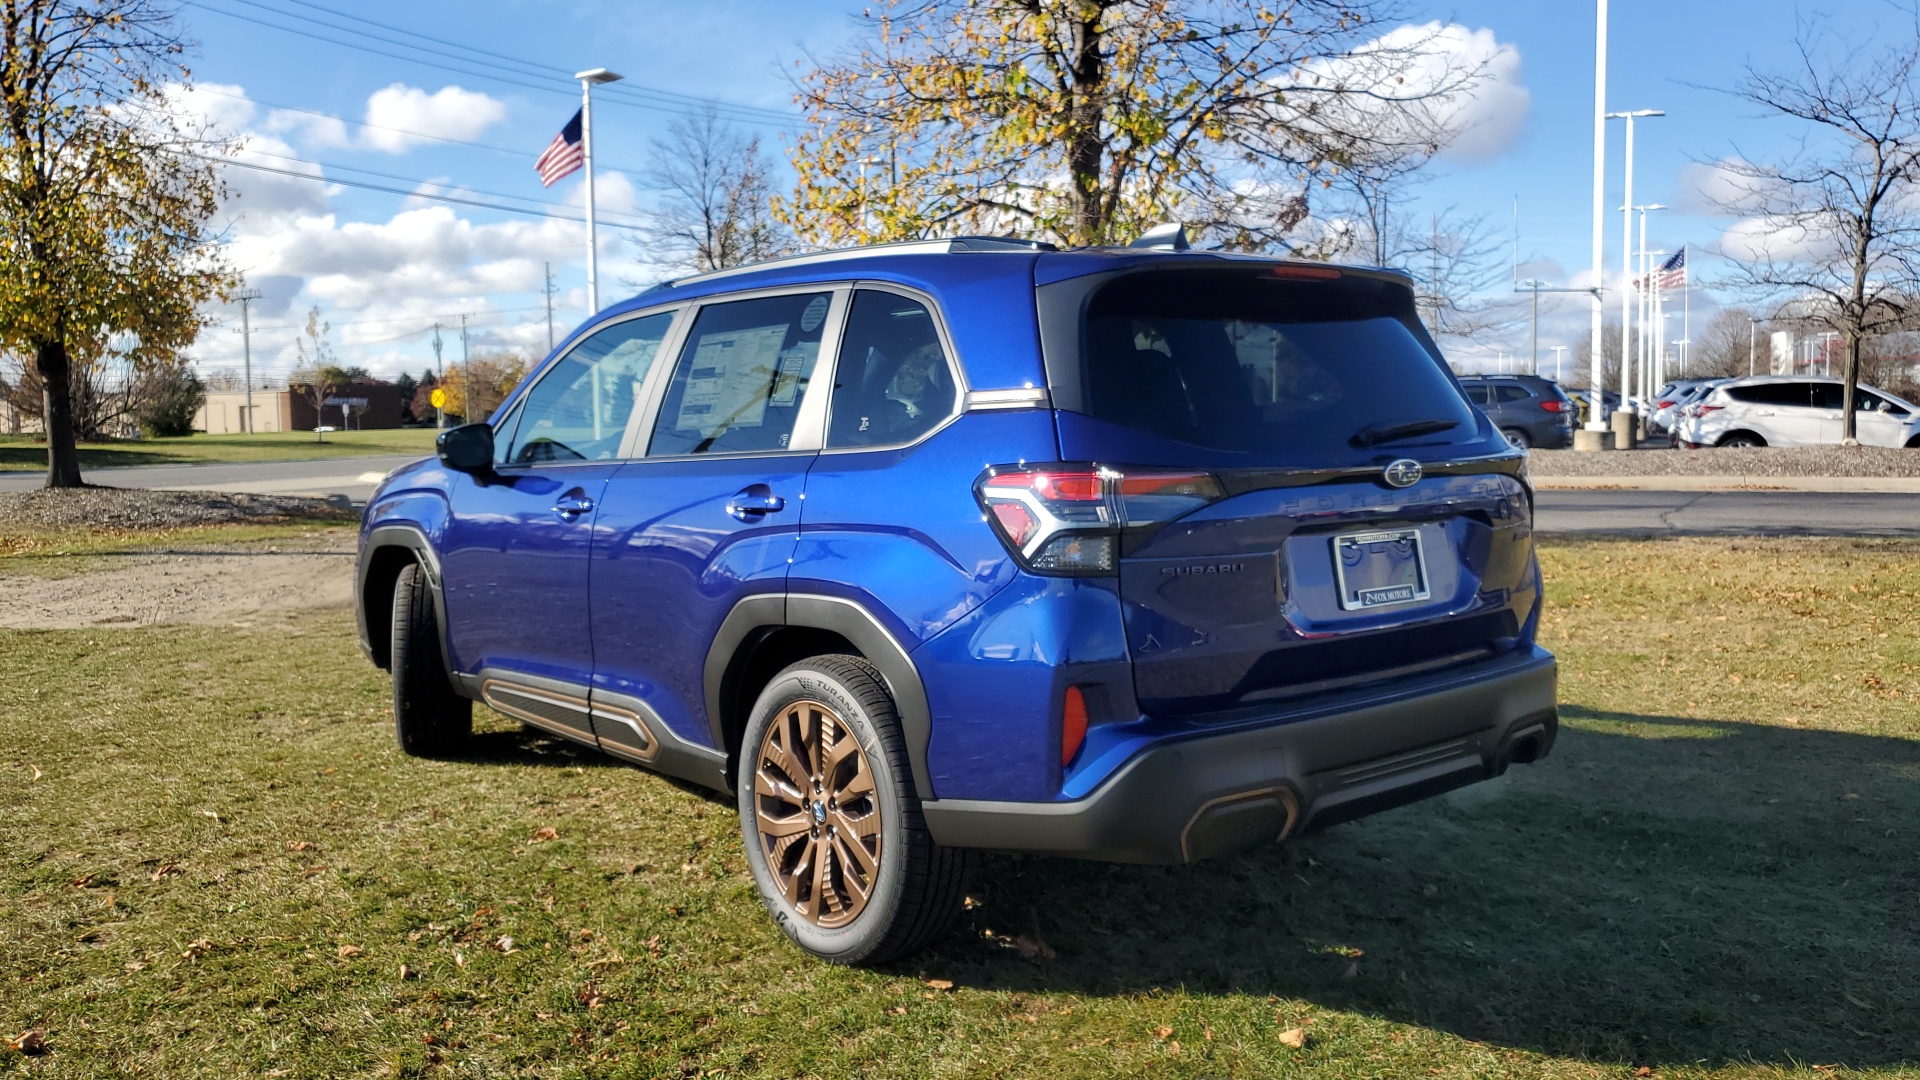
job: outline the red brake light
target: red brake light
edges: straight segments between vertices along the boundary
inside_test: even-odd
[[[1672,407],[1675,403],[1671,400],[1662,400],[1656,403],[1656,409],[1664,409]]]
[[[1552,413],[1558,413],[1568,411],[1571,406],[1568,401],[1556,398],[1542,398],[1540,406],[1543,410]]]
[[[992,505],[992,511],[996,519],[1006,532],[1008,537],[1014,544],[1023,546],[1036,530],[1039,523],[1028,509],[1019,503],[1009,502],[999,502]]]
[[[1062,717],[1061,763],[1063,767],[1071,764],[1084,742],[1087,730],[1087,709],[1083,694],[1079,687],[1071,686],[1065,692]]]
[[[990,471],[976,485],[977,496],[1008,548],[1028,571],[1060,574],[1111,574],[1115,569],[1121,529],[1167,522],[1224,497],[1225,491],[1211,474],[1186,470],[1120,470],[1090,465],[1022,466]]]
[[[1281,279],[1304,280],[1329,280],[1338,279],[1343,276],[1339,269],[1330,267],[1301,265],[1281,265],[1273,267],[1268,273],[1272,277]]]

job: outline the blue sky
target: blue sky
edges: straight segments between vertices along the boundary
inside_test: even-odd
[[[644,4],[542,0],[419,0],[407,5],[336,0],[188,0],[181,13],[197,48],[194,107],[248,136],[253,163],[392,188],[432,191],[579,203],[579,175],[542,189],[531,162],[578,104],[568,72],[603,65],[629,77],[619,92],[598,99],[595,118],[601,213],[616,223],[643,219],[648,195],[635,187],[650,141],[688,107],[672,95],[718,99],[782,161],[787,128],[772,115],[793,113],[786,75],[807,52],[832,52],[852,34],[861,4],[808,0],[648,0]],[[320,305],[342,358],[386,375],[431,365],[430,324],[444,325],[448,359],[459,356],[458,317],[467,312],[473,344],[545,351],[542,268],[551,263],[557,282],[556,333],[585,317],[583,226],[568,220],[517,215],[246,170],[230,171],[238,197],[227,208],[232,260],[265,295],[254,307],[256,371],[282,375],[292,366],[295,329],[309,306]],[[1457,24],[1477,40],[1509,51],[1475,145],[1442,158],[1420,196],[1426,210],[1485,215],[1509,243],[1517,200],[1523,270],[1562,284],[1584,284],[1589,242],[1594,7],[1586,0],[1467,0],[1445,7],[1408,4],[1409,21]],[[1770,70],[1793,62],[1792,39],[1804,21],[1856,36],[1903,26],[1896,9],[1879,0],[1813,6],[1778,0],[1613,0],[1609,107],[1666,109],[1638,126],[1635,199],[1675,207],[1654,219],[1652,246],[1713,245],[1729,222],[1710,215],[1696,191],[1703,162],[1740,149],[1760,159],[1789,150],[1797,131],[1709,88],[1731,86],[1748,62]],[[601,303],[632,291],[619,282],[656,276],[621,229],[603,229]],[[1527,326],[1447,345],[1468,367],[1525,347]],[[207,332],[196,352],[204,369],[239,369],[238,317]],[[1546,303],[1541,345],[1573,344],[1586,325],[1579,300]],[[446,40],[451,59],[394,47],[395,33],[331,17],[328,9]],[[1609,207],[1621,201],[1621,130],[1609,130]],[[1618,276],[1620,221],[1607,222],[1608,267]],[[473,146],[411,138],[395,128],[486,144]],[[355,35],[296,19],[300,14],[364,31]],[[1696,296],[1696,321],[1715,303],[1710,289]],[[351,44],[333,44],[263,24],[293,27]],[[1713,277],[1712,257],[1698,254],[1699,277]],[[381,52],[446,62],[455,72]],[[527,62],[520,69],[486,52]]]

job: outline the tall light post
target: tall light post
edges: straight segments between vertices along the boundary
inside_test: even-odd
[[[585,209],[587,232],[587,278],[589,314],[597,313],[599,309],[597,290],[597,249],[591,108],[591,90],[593,85],[611,83],[619,80],[623,77],[602,67],[576,73],[575,77],[582,84],[582,131]]]
[[[1623,118],[1626,122],[1625,147],[1625,195],[1623,208],[1623,252],[1621,392],[1621,408],[1632,415],[1631,392],[1634,388],[1633,365],[1629,359],[1628,348],[1633,335],[1635,298],[1633,289],[1623,287],[1633,276],[1633,195],[1634,173],[1635,123],[1636,118],[1664,116],[1663,110],[1642,109],[1604,114],[1609,118]],[[1642,396],[1646,396],[1647,388],[1643,385],[1638,387]]]
[[[1610,429],[1604,417],[1603,335],[1604,301],[1602,289],[1603,280],[1606,88],[1608,20],[1608,0],[1596,0],[1596,51],[1593,114],[1593,153],[1591,253],[1592,295],[1590,319],[1591,345],[1591,371],[1590,390],[1593,400],[1586,429],[1592,433],[1583,447],[1577,438],[1575,447],[1590,450],[1606,449],[1607,441],[1602,434]]]
[[[1639,248],[1638,256],[1640,263],[1639,287],[1631,290],[1635,295],[1639,316],[1640,331],[1636,349],[1643,393],[1659,389],[1654,379],[1653,351],[1649,342],[1647,330],[1651,309],[1651,268],[1646,245],[1647,217],[1650,212],[1667,208],[1662,204],[1648,204],[1633,208],[1640,212]],[[1623,339],[1623,354],[1626,347]]]
[[[1749,372],[1749,377],[1756,375],[1757,325],[1760,320],[1749,314],[1747,317],[1750,325]]]
[[[1555,381],[1557,385],[1561,381],[1562,373],[1562,361],[1568,347],[1563,345],[1551,346],[1551,348],[1555,355]]]

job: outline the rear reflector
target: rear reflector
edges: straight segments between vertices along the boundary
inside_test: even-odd
[[[1061,763],[1063,767],[1071,764],[1084,742],[1087,730],[1087,709],[1083,694],[1079,687],[1071,686],[1065,692],[1062,717]]]

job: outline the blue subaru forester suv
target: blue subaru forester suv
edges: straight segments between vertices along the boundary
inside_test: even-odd
[[[874,964],[921,949],[954,919],[971,848],[1177,864],[1236,851],[1480,781],[1547,753],[1556,733],[1554,660],[1534,643],[1542,596],[1524,459],[1469,403],[1416,316],[1410,281],[1394,272],[1189,251],[1179,234],[1148,247],[1073,250],[991,237],[918,242],[804,256],[672,281],[597,314],[555,350],[492,417],[442,434],[438,457],[395,471],[369,502],[362,531],[356,590],[363,647],[393,678],[396,733],[408,753],[458,756],[476,700],[534,727],[735,798],[751,872],[771,914],[796,944],[833,962]]]

